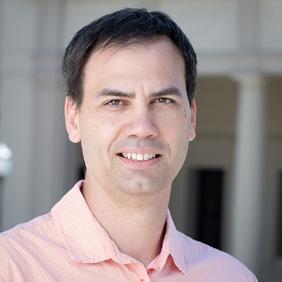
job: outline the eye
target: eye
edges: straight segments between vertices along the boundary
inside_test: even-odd
[[[125,101],[118,99],[113,99],[111,100],[106,102],[105,105],[108,106],[115,106],[113,107],[121,106],[125,104]]]
[[[159,97],[161,98],[157,98],[155,101],[156,103],[160,103],[167,104],[174,103],[174,100],[170,98],[164,97]]]

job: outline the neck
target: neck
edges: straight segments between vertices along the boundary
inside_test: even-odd
[[[165,231],[165,226],[170,189],[163,190],[155,195],[138,196],[134,195],[122,195],[118,198],[114,198],[102,188],[99,184],[95,183],[86,177],[83,188],[83,194],[88,205],[94,215],[118,247],[120,251],[134,258],[146,266],[160,253]]]

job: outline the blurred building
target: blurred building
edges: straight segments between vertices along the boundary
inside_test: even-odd
[[[277,282],[282,280],[282,80],[282,0],[178,0],[172,1],[164,0],[146,1],[82,0],[78,1],[68,0],[0,0],[0,140],[9,145],[13,153],[13,171],[7,178],[0,177],[0,221],[2,230],[46,212],[75,182],[82,175],[83,165],[79,146],[68,143],[64,127],[63,105],[65,96],[61,73],[61,62],[64,49],[75,32],[93,19],[106,13],[124,7],[145,7],[168,12],[187,34],[197,51],[199,60],[199,78],[197,94],[198,117],[197,124],[197,139],[190,144],[187,163],[175,182],[171,203],[171,209],[179,228],[189,235],[229,252],[246,264],[256,273],[260,281]]]

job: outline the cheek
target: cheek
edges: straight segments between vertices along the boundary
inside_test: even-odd
[[[175,114],[165,115],[167,116],[161,116],[159,120],[159,124],[160,124],[166,128],[166,130],[165,131],[175,137],[176,140],[181,141],[185,135],[187,140],[188,133],[191,126],[191,124],[189,121],[189,114],[187,111],[183,110],[182,112],[179,112]]]
[[[173,118],[171,117],[170,119],[162,122],[162,133],[164,140],[168,145],[170,147],[171,153],[176,162],[181,164],[185,160],[189,142],[188,134],[189,132],[189,123],[187,122],[187,118],[185,118],[184,114],[183,114]]]
[[[168,129],[168,132],[170,132],[170,137],[175,147],[175,149],[177,153],[177,158],[181,159],[185,159],[188,148],[189,140],[189,135],[191,124],[189,121],[189,113],[185,112],[181,112],[183,113],[179,115],[175,118],[170,121]]]
[[[85,120],[81,122],[82,126],[81,131],[81,141],[83,149],[86,153],[90,153],[91,155],[95,152],[101,155],[103,151],[108,151],[117,133],[120,126],[119,124],[119,120],[115,118],[104,118],[100,116],[95,118]]]

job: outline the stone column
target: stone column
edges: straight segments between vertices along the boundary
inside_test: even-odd
[[[230,249],[231,253],[255,272],[258,271],[260,251],[261,216],[263,187],[264,157],[264,123],[265,119],[264,112],[265,107],[264,96],[264,79],[258,74],[243,73],[234,77],[238,83],[238,97],[237,120],[235,136],[234,156],[234,175],[231,220],[231,240]]]

